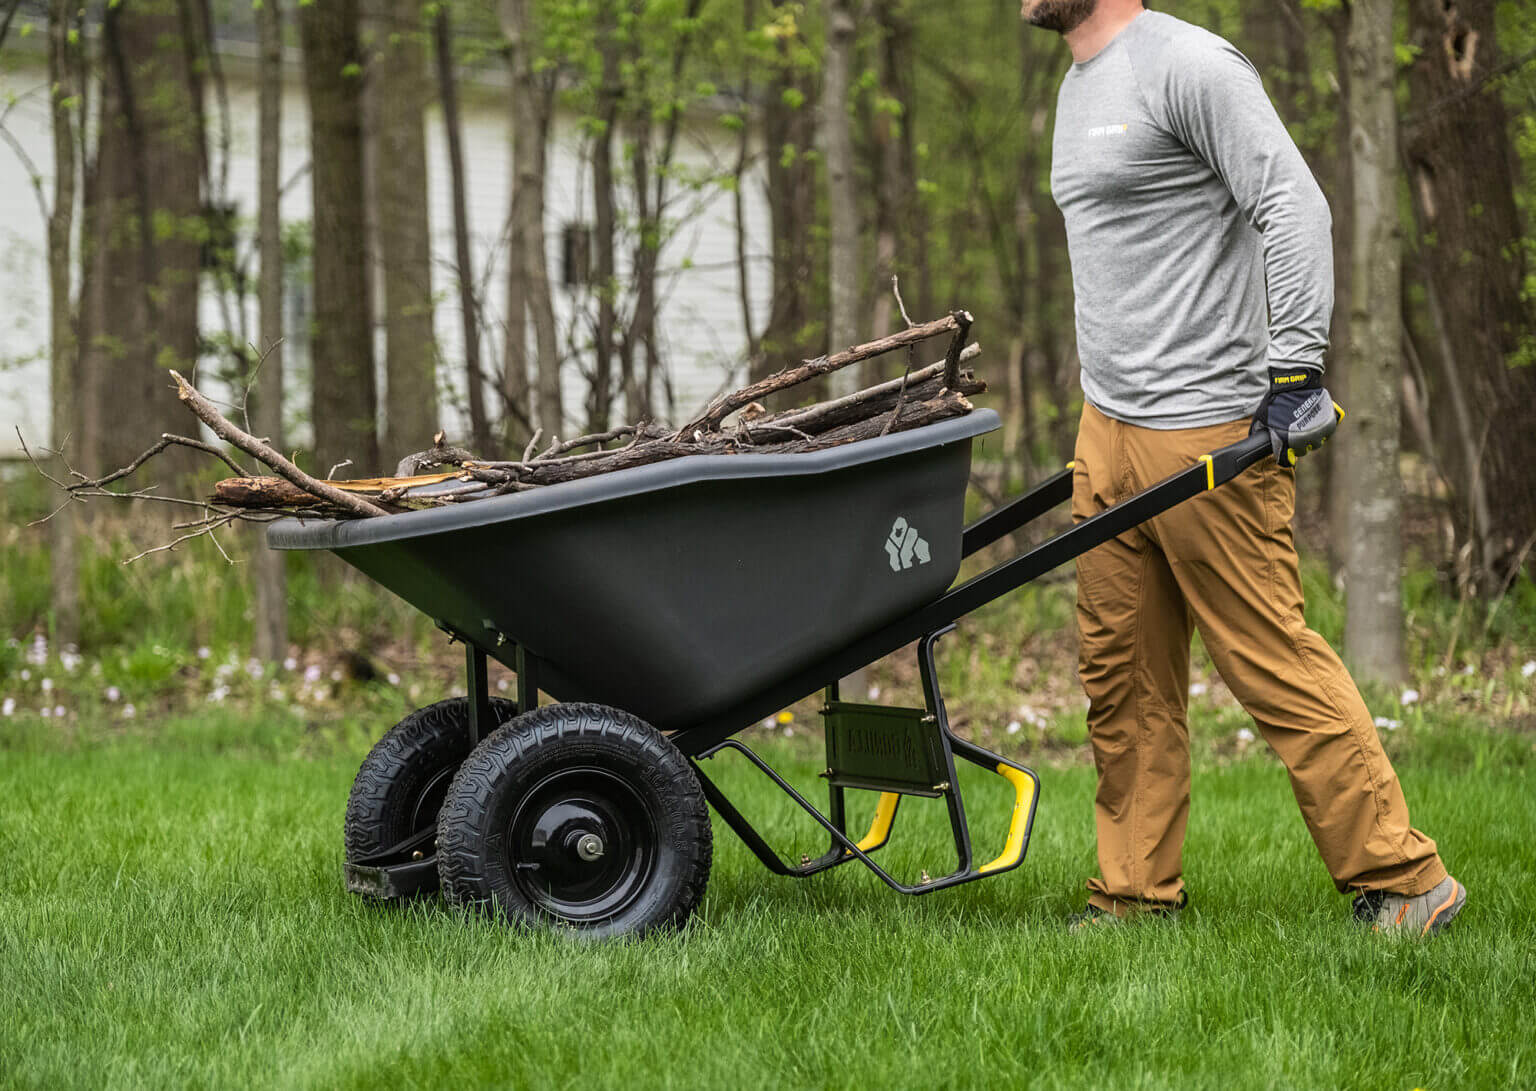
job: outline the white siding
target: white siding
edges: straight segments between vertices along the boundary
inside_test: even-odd
[[[661,255],[659,332],[680,417],[741,376],[746,341],[739,304],[732,195],[715,186],[687,195],[674,183],[675,208],[692,212],[670,237]],[[48,306],[45,226],[25,170],[15,151],[0,143],[0,456],[19,454],[15,428],[41,443],[48,437]],[[484,366],[500,368],[505,306],[506,229],[510,197],[510,139],[503,97],[483,87],[469,87],[463,105],[468,202],[476,276],[486,288],[481,306],[492,329],[481,336]],[[460,408],[465,404],[461,321],[458,310],[446,135],[435,104],[428,112],[429,212],[433,237],[436,316],[445,425],[456,438],[468,431]],[[570,221],[592,223],[590,175],[574,118],[556,117],[546,181],[548,260],[562,341],[571,328],[576,296],[560,284],[561,226]],[[252,277],[257,178],[257,103],[250,66],[235,59],[226,72],[232,127],[227,196],[240,214],[241,244]],[[17,96],[4,123],[43,175],[45,192],[51,190],[51,142],[46,96],[46,72],[40,58],[11,53],[0,62],[0,99]],[[307,108],[298,73],[291,65],[283,103],[282,216],[288,224],[310,220]],[[771,275],[767,257],[769,221],[760,178],[750,178],[744,190],[754,319],[760,326],[767,316]],[[702,121],[687,127],[676,153],[684,171],[702,171],[734,160],[734,136]],[[289,373],[287,409],[297,443],[307,436],[307,338],[290,311],[285,341]],[[580,429],[586,391],[581,366],[566,366],[562,387],[570,429]],[[201,311],[204,334],[224,330],[227,311],[206,283]],[[257,325],[253,281],[245,315],[231,314],[236,336],[254,342]],[[308,287],[291,284],[292,298],[302,304]],[[488,388],[487,403],[495,413],[498,400]],[[629,262],[621,252],[620,277]]]

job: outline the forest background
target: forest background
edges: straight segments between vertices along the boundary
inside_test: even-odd
[[[100,473],[125,464],[162,430],[187,430],[162,370],[201,360],[247,391],[254,429],[283,445],[282,266],[298,265],[313,285],[310,466],[384,470],[440,427],[444,371],[462,374],[469,445],[485,455],[520,451],[529,439],[667,414],[658,394],[671,366],[656,328],[665,276],[656,257],[692,193],[762,184],[771,216],[771,305],[755,314],[738,239],[744,370],[754,375],[889,331],[901,323],[892,277],[917,319],[963,305],[979,316],[988,379],[1007,434],[977,471],[977,490],[992,498],[1022,487],[1068,459],[1080,404],[1064,226],[1048,192],[1054,94],[1071,60],[1059,38],[1023,25],[1009,0],[952,6],[893,0],[774,4],[761,0],[205,0],[7,1],[0,10],[0,50],[46,38],[57,170],[34,177],[49,231],[52,418],[44,463]],[[1528,588],[1536,526],[1536,355],[1530,225],[1536,163],[1536,7],[1530,0],[1159,0],[1154,7],[1224,34],[1250,56],[1333,208],[1338,297],[1327,383],[1350,414],[1333,445],[1305,466],[1300,520],[1347,605],[1341,636],[1352,664],[1368,679],[1400,683],[1411,673],[1403,609],[1405,570],[1427,570],[1438,593],[1483,613]],[[423,112],[434,100],[444,113],[458,195],[466,156],[456,118],[459,81],[486,66],[503,70],[513,165],[505,322],[487,322],[466,245],[451,284],[430,288]],[[21,525],[54,509],[18,484],[31,467],[13,467],[6,626],[13,641],[45,633],[55,647],[100,647],[115,638],[92,594],[89,554],[110,537],[111,512],[68,505],[38,527]],[[543,172],[556,107],[579,115],[596,216],[580,245],[594,284],[582,321],[555,328]],[[261,207],[236,217],[216,201],[229,154],[218,41],[232,34],[258,43],[262,110]],[[311,118],[312,217],[306,225],[278,221],[277,113],[282,65],[301,64]],[[246,642],[259,660],[278,661],[294,649],[285,562],[250,549]],[[199,324],[198,293],[210,286],[258,297],[260,333],[246,344]],[[684,121],[727,133],[738,154],[705,176],[680,170],[674,156]],[[463,358],[447,358],[432,339],[434,308],[462,312]],[[562,369],[580,371],[581,404],[562,397]]]

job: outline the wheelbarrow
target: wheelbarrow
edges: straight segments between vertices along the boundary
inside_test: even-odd
[[[354,521],[285,520],[269,527],[268,542],[278,549],[327,549],[421,610],[466,650],[467,695],[414,711],[385,735],[362,764],[347,806],[345,878],[349,890],[378,898],[408,897],[440,887],[449,902],[487,908],[511,923],[564,924],[594,937],[631,934],[684,923],[703,896],[713,852],[709,805],[771,872],[799,879],[856,861],[900,894],[921,895],[1012,871],[1026,856],[1040,792],[1035,772],[951,732],[935,666],[935,647],[961,617],[1202,491],[1222,485],[1271,453],[1264,434],[1216,451],[1140,493],[953,587],[962,560],[1069,500],[1071,466],[967,526],[962,513],[974,439],[1000,426],[995,412],[979,410],[920,428],[811,453],[692,456],[472,503]],[[824,829],[830,845],[820,858],[786,862],[704,771],[708,759],[727,750],[739,753]],[[815,806],[734,735],[821,690],[828,809]],[[907,796],[945,800],[957,862],[946,876],[903,883],[875,861]],[[1014,788],[1015,802],[1002,851],[981,863],[974,852],[955,760],[996,773]],[[921,709],[844,700],[837,680],[915,642],[924,698]],[[877,792],[873,823],[861,836],[846,827],[849,791]],[[516,701],[490,696],[486,664],[492,657],[516,672]]]

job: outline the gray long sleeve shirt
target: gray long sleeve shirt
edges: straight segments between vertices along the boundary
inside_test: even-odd
[[[1323,365],[1333,299],[1331,220],[1325,199],[1246,58],[1220,37],[1163,13],[1141,13],[1102,52],[1070,69],[1059,91],[1053,146],[1052,193],[1065,218],[1074,286],[1082,387],[1088,401],[1111,418],[1158,429],[1197,427],[1251,415],[1268,386],[1266,366]]]

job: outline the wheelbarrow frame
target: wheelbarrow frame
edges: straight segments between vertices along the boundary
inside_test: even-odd
[[[726,709],[670,731],[670,738],[695,769],[709,803],[768,869],[779,875],[804,878],[857,859],[899,893],[918,895],[1009,871],[1024,862],[1039,798],[1039,778],[1032,770],[952,733],[935,669],[935,646],[962,617],[1188,499],[1225,484],[1272,454],[1268,434],[1259,433],[1209,454],[1145,490],[1004,561],[784,679],[748,695]],[[909,776],[850,778],[830,761],[823,775],[829,782],[828,811],[824,814],[746,745],[731,736],[818,690],[825,690],[829,753],[840,718],[881,713],[906,719],[928,745],[929,768],[940,778],[925,786]],[[825,829],[831,841],[827,853],[794,866],[786,863],[699,764],[728,750],[740,754]],[[950,875],[903,884],[870,856],[887,843],[903,795],[946,799],[958,863]],[[978,867],[975,862],[955,765],[956,757],[1005,777],[1015,789],[1015,803],[1003,854]],[[925,708],[904,710],[841,701],[837,681],[916,641]],[[1073,466],[1068,467],[963,528],[961,557],[969,557],[1071,499]],[[424,830],[398,847],[348,865],[348,887],[368,892],[408,893],[428,871],[425,859],[407,859],[410,850],[431,840]],[[497,726],[490,704],[486,648],[472,635],[448,629],[450,637],[465,643],[471,742],[477,742]],[[509,650],[498,644],[496,658],[512,658],[516,675],[518,708],[524,713],[538,706],[539,657],[521,644]],[[852,787],[882,792],[869,833],[855,841],[846,828],[846,789]]]

